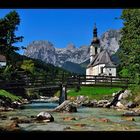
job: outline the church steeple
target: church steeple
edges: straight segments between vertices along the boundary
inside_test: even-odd
[[[95,37],[97,37],[97,30],[96,23],[94,23],[93,35],[93,39]]]
[[[97,34],[97,30],[96,23],[94,23],[93,35],[93,39],[91,43],[92,44],[99,44],[99,40]]]
[[[96,55],[96,54],[100,53],[100,41],[97,36],[97,30],[96,23],[94,24],[93,33],[93,39],[90,46],[90,62],[92,62]]]

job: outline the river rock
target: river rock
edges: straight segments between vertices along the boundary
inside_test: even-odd
[[[135,108],[133,108],[133,111],[139,113],[140,115],[140,106],[139,106]]]
[[[121,109],[125,109],[126,107],[119,101],[118,103],[117,101],[116,107],[120,108]]]
[[[123,96],[122,96],[122,93],[124,93],[124,90],[120,90],[120,91],[118,91],[118,92],[114,93],[112,95],[113,96],[113,100],[110,102],[110,104],[106,105],[106,107],[110,108],[109,107],[112,107],[112,106],[118,106],[118,107],[122,107],[122,104],[120,103],[120,100],[122,99]],[[119,104],[117,105],[117,103]],[[119,103],[118,102],[119,102]]]
[[[83,106],[87,104],[89,104],[89,100],[88,96],[84,96],[80,95],[81,96],[77,96],[76,98],[77,99],[73,101],[73,104],[77,107],[79,107],[83,105]]]
[[[15,102],[12,102],[11,107],[16,109],[19,108],[20,108],[21,104],[21,103],[17,101],[13,101]]]
[[[30,102],[26,99],[21,99],[21,102],[24,104],[28,104]]]
[[[20,118],[16,117],[9,117],[10,120],[18,120]]]
[[[0,106],[3,106],[5,104],[5,100],[4,102],[1,98],[0,101]]]
[[[99,121],[102,122],[110,122],[110,120],[106,118],[100,118]]]
[[[99,100],[97,103],[97,107],[107,107],[105,106],[110,103],[109,102],[108,100]]]
[[[46,120],[48,122],[53,122],[54,120],[54,118],[50,113],[46,112],[40,112],[37,116],[37,120],[42,121],[42,120]]]
[[[87,126],[85,125],[87,124],[76,123],[78,124],[74,124],[74,126],[83,127]]]
[[[28,119],[19,119],[15,120],[15,121],[20,124],[23,123],[32,123],[32,120]]]
[[[0,112],[5,110],[5,107],[0,107]]]
[[[66,106],[64,112],[77,112],[77,108],[74,106],[72,105],[74,104],[68,104],[70,105]]]
[[[89,96],[85,96],[82,95],[78,96],[77,96],[76,100],[73,102],[79,105],[81,105],[90,98],[87,97]]]
[[[76,107],[71,101],[67,100],[66,99],[63,103],[58,106],[53,110],[51,111],[58,112],[77,112],[77,108]]]
[[[19,130],[19,126],[17,122],[13,121],[6,129],[9,131],[14,131]]]
[[[30,118],[36,118],[36,116],[32,115],[31,114]]]
[[[126,90],[122,93],[123,99],[127,98],[127,97],[132,95],[131,90]]]
[[[70,130],[72,128],[68,126],[64,128],[64,132],[66,130]]]
[[[7,119],[7,116],[5,115],[1,115],[0,113],[0,119],[5,120]]]
[[[4,111],[13,111],[14,109],[10,107],[6,107],[5,106]]]
[[[88,101],[82,104],[82,106],[89,107],[97,107],[97,100],[90,100],[92,101]]]
[[[140,116],[140,113],[138,113],[134,111],[130,111],[126,112],[122,115],[125,116]]]
[[[126,105],[126,107],[130,108],[134,108],[138,105],[137,104],[131,101],[129,101]]]
[[[76,118],[74,117],[64,117],[63,120],[68,121],[72,120],[76,120]]]

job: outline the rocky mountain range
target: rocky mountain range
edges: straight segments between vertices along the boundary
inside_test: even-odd
[[[74,66],[77,64],[79,65],[89,60],[89,49],[90,41],[89,44],[86,46],[82,46],[78,48],[73,44],[68,44],[66,48],[58,48],[54,46],[51,42],[42,40],[38,40],[40,41],[34,41],[28,45],[26,51],[25,49],[24,55],[33,58],[40,59],[47,63],[50,63],[56,66],[67,68],[67,64],[72,64],[73,62]],[[121,37],[120,32],[119,30],[110,30],[106,32],[100,37],[100,46],[104,49],[108,49],[111,54],[115,54],[119,47],[119,45],[118,43]]]
[[[110,30],[106,32],[102,35],[101,35],[100,39],[101,47],[104,49],[108,49],[111,54],[115,54],[119,48],[119,41],[121,38],[120,30]]]

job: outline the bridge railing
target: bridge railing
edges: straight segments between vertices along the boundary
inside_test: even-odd
[[[75,85],[84,86],[114,86],[127,87],[129,83],[129,78],[123,77],[106,76],[102,76],[84,75],[63,75],[65,74],[53,75],[52,74],[42,75],[41,74],[37,76],[29,75],[22,75],[22,78],[18,79],[14,79],[10,80],[7,81],[0,78],[0,88],[9,87],[39,87],[55,85],[59,85],[64,84],[68,86],[77,86]]]
[[[101,76],[85,75],[78,75],[80,76],[73,77],[69,77],[67,80],[67,84],[70,85],[77,85],[92,86],[90,85],[97,86],[118,86],[123,87],[128,86],[129,80],[129,79],[125,77],[121,77],[107,76]]]

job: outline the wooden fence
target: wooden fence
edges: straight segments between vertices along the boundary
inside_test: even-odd
[[[53,88],[59,88],[60,85],[66,85],[67,87],[84,86],[100,86],[105,87],[103,86],[116,87],[127,87],[129,83],[129,79],[125,77],[126,78],[122,77],[105,76],[101,76],[85,75],[63,75],[65,74],[53,75],[50,74],[46,75],[40,75],[36,76],[28,75],[23,75],[23,76],[18,78],[14,77],[13,79],[4,80],[0,78],[0,88],[4,88],[2,89],[16,87],[33,88],[46,88],[44,87]]]

